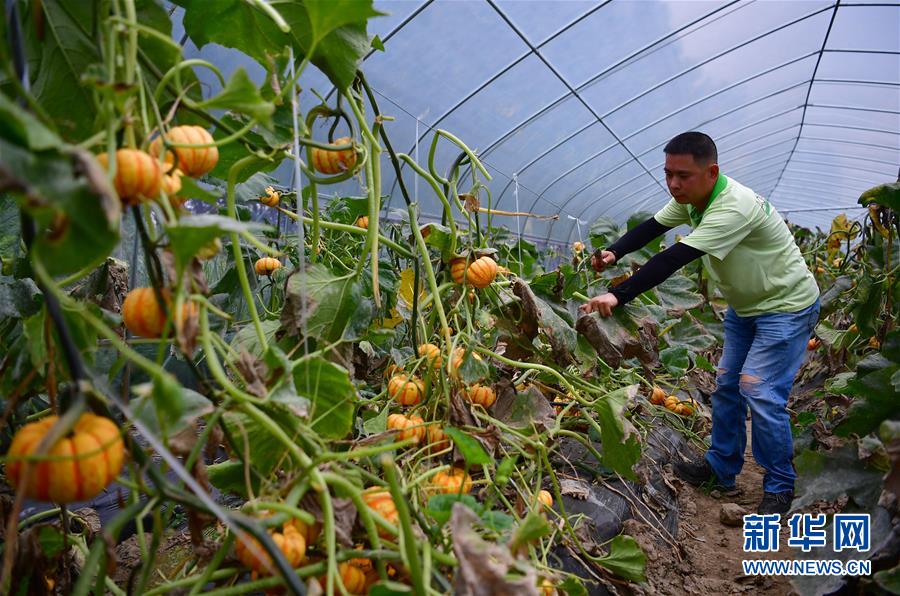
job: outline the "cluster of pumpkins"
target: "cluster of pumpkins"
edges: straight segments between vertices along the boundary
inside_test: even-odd
[[[666,395],[665,391],[660,387],[654,386],[651,393],[649,400],[652,404],[663,407],[679,415],[686,416],[692,415],[695,411],[697,407],[696,403],[692,398],[686,401],[680,400],[676,395]]]

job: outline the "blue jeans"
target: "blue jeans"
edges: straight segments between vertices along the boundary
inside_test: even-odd
[[[764,492],[778,493],[793,490],[796,476],[792,465],[793,449],[789,415],[786,409],[789,393],[804,356],[808,341],[818,320],[820,305],[818,299],[810,306],[795,313],[770,313],[742,318],[730,307],[724,320],[725,335],[724,352],[719,363],[716,389],[712,396],[712,428],[711,445],[705,456],[721,484],[727,487],[733,486],[743,464],[746,444],[746,411],[750,408],[752,429],[752,453],[757,463],[765,469]]]

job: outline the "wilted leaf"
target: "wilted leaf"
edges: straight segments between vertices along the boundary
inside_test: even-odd
[[[577,334],[548,304],[536,296],[525,281],[517,278],[513,285],[513,292],[521,301],[525,316],[529,318],[546,336],[550,344],[554,361],[561,365],[565,365],[572,362],[572,353],[576,350]]]
[[[498,398],[493,410],[493,416],[498,420],[514,428],[529,428],[533,426],[540,432],[551,428],[555,422],[555,412],[544,395],[535,387],[531,384],[525,391],[517,392],[510,383],[502,384],[498,385]]]
[[[626,358],[637,357],[647,368],[652,368],[659,364],[658,355],[657,323],[647,315],[636,320],[632,315],[631,305],[626,305],[625,309],[614,309],[612,317],[603,318],[595,313],[582,316],[576,321],[576,330],[584,336],[608,366],[617,369]]]

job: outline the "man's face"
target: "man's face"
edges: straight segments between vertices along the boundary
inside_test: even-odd
[[[691,154],[666,154],[664,171],[668,188],[674,199],[681,204],[697,203],[707,198],[711,193],[718,176],[718,167],[716,163],[705,165],[698,164]]]

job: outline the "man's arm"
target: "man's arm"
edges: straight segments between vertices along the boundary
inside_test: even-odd
[[[654,256],[631,277],[616,287],[608,291],[616,297],[619,305],[623,305],[637,296],[663,282],[676,271],[691,262],[703,256],[704,252],[678,241],[672,246]]]

